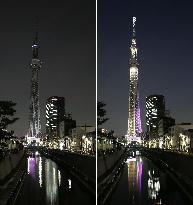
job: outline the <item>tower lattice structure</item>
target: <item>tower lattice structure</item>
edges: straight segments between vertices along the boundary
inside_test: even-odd
[[[41,61],[39,58],[39,49],[38,32],[36,31],[35,39],[34,39],[32,47],[32,59],[30,65],[31,71],[32,69],[31,85],[30,104],[29,126],[28,138],[29,137],[39,137],[40,132],[41,128],[40,119],[40,112],[39,93],[39,70],[40,72],[42,62]]]
[[[142,131],[141,124],[140,110],[139,101],[138,79],[138,66],[139,66],[137,58],[137,50],[138,52],[136,41],[136,28],[135,30],[136,24],[136,17],[133,17],[133,32],[131,44],[130,48],[131,56],[130,54],[129,69],[130,76],[129,81],[129,111],[128,124],[128,128],[127,135],[129,139],[134,139],[137,137],[139,137],[139,135]]]

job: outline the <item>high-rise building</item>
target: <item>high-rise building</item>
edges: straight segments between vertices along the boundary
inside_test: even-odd
[[[165,115],[165,100],[163,95],[151,95],[147,97],[146,98],[146,121],[147,131],[150,136],[158,136],[158,128],[159,122]]]
[[[39,71],[41,68],[42,63],[40,59],[39,58],[39,48],[38,33],[36,29],[36,33],[35,38],[33,42],[32,49],[32,59],[30,65],[31,71],[32,69],[31,85],[30,104],[29,124],[28,138],[29,137],[35,138],[39,137],[41,128],[40,119],[40,114],[39,95]]]
[[[66,114],[65,117],[65,136],[71,136],[72,134],[72,129],[76,128],[76,121],[72,119],[72,115],[70,114]]]
[[[158,123],[158,135],[160,136],[164,136],[164,135],[169,133],[169,131],[170,127],[175,125],[175,119],[169,116],[165,116],[161,118]]]
[[[49,141],[51,139],[58,139],[62,137],[64,137],[65,127],[65,122],[64,124],[65,116],[65,99],[64,97],[52,96],[53,97],[49,97],[46,102],[46,133],[48,137]]]
[[[129,111],[128,124],[128,128],[127,135],[128,141],[135,141],[138,139],[139,135],[142,131],[141,124],[140,110],[139,103],[139,99],[138,80],[138,66],[139,66],[137,58],[137,53],[136,34],[135,26],[136,22],[136,17],[133,17],[133,34],[130,48],[131,54],[129,65],[130,76],[129,85]]]

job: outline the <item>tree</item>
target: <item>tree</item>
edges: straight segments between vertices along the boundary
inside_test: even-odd
[[[109,118],[105,118],[106,114],[106,110],[103,108],[107,105],[106,104],[100,101],[98,101],[97,104],[97,125],[99,126],[106,122]]]
[[[106,115],[106,110],[103,108],[107,105],[106,104],[100,101],[98,101],[97,104],[97,124],[98,126],[103,124],[104,123],[108,120],[110,119],[105,117]],[[114,138],[114,130],[110,130],[107,134],[107,132],[103,132],[99,127],[98,130],[98,134],[101,136],[109,138]]]
[[[17,104],[11,101],[0,101],[0,139],[3,139],[8,138],[12,136],[14,132],[11,130],[9,133],[7,130],[8,125],[13,124],[16,120],[20,119],[18,118],[13,117],[15,112],[17,111],[14,108],[14,106]]]
[[[110,130],[107,135],[109,138],[114,138],[114,130]]]

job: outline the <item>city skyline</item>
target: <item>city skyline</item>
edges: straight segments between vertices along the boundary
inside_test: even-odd
[[[21,118],[9,128],[14,130],[16,135],[24,136],[28,128],[30,96],[30,86],[31,76],[30,63],[32,51],[31,48],[34,37],[34,32],[35,17],[39,16],[39,45],[40,43],[39,56],[43,62],[40,74],[40,99],[41,121],[43,133],[45,130],[45,121],[46,99],[54,95],[66,97],[66,110],[71,112],[74,120],[75,118],[78,125],[86,124],[95,125],[95,103],[96,99],[95,90],[95,69],[96,65],[95,52],[96,47],[95,38],[96,34],[95,3],[87,0],[83,2],[60,2],[56,4],[45,1],[37,2],[31,1],[18,4],[15,2],[10,3],[6,2],[2,3],[1,20],[1,56],[0,65],[1,69],[0,84],[1,100],[11,100],[17,103],[16,110],[16,116]]]
[[[193,15],[191,11],[193,4],[188,0],[185,5],[174,1],[166,2],[168,1],[151,1],[148,3],[136,1],[125,1],[117,6],[115,1],[109,2],[98,1],[98,36],[98,99],[106,104],[107,115],[110,119],[104,124],[106,128],[115,130],[115,134],[121,135],[125,135],[127,128],[127,123],[128,75],[129,46],[131,41],[132,33],[132,16],[136,16],[137,20],[137,31],[136,31],[139,53],[139,89],[140,105],[142,116],[142,120],[143,130],[146,130],[145,121],[145,97],[155,94],[164,95],[166,100],[166,109],[170,111],[171,116],[176,119],[176,123],[193,121],[191,114],[193,111],[192,101],[193,103],[193,95],[191,95],[191,77],[193,73],[191,57],[191,50],[193,46],[192,36],[193,30],[190,26]]]

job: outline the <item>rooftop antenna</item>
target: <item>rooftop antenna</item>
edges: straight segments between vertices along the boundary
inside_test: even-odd
[[[38,37],[39,23],[39,19],[37,15],[35,18],[35,27],[34,25],[35,29],[34,27],[35,31],[35,37],[34,42],[37,43],[38,41]]]

